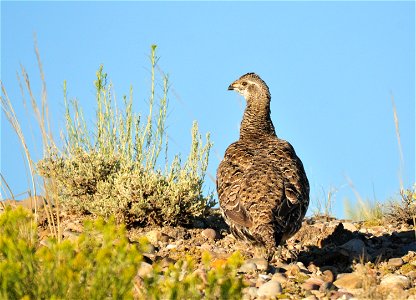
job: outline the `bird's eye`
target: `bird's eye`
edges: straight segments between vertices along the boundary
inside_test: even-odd
[[[242,82],[242,85],[245,86],[247,85],[247,82],[243,81],[245,82]]]

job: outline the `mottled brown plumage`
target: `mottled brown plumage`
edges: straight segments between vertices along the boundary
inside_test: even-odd
[[[237,238],[247,240],[259,246],[266,247],[268,254],[299,230],[309,204],[309,184],[302,163],[289,143],[277,137],[270,115],[270,102],[271,98],[268,87],[264,81],[257,75],[252,72],[244,75],[230,85],[228,90],[235,90],[244,96],[246,100],[246,107],[241,125],[239,140],[231,144],[227,149],[224,158],[217,169],[217,190],[222,213],[232,232]]]

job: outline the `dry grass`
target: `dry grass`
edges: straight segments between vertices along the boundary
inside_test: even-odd
[[[12,103],[17,103],[17,101],[12,101],[9,97],[3,82],[1,82],[2,97],[0,97],[1,101],[1,106],[6,118],[11,125],[20,142],[22,148],[26,159],[26,164],[29,171],[28,176],[31,183],[29,190],[29,196],[32,200],[31,207],[34,211],[36,216],[38,216],[38,207],[36,199],[40,194],[44,194],[46,199],[52,200],[44,203],[47,214],[49,229],[52,235],[59,239],[61,238],[60,222],[59,218],[54,218],[54,215],[59,217],[59,208],[56,188],[53,183],[37,177],[36,163],[33,159],[24,134]],[[26,69],[22,65],[18,76],[19,82],[25,107],[26,105],[26,94],[28,95],[31,108],[34,113],[37,125],[42,137],[42,147],[44,153],[49,153],[56,148],[51,129],[48,113],[49,111],[47,99],[47,92],[45,78],[35,36],[35,51],[39,68],[42,86],[42,93],[39,101],[35,96],[32,89]],[[12,200],[16,200],[14,195],[3,176],[1,177],[2,187],[6,187]],[[55,202],[55,206],[51,205]]]
[[[330,186],[328,190],[325,190],[322,186],[322,195],[320,198],[319,196],[315,198],[314,205],[315,203],[314,211],[313,213],[315,217],[320,217],[331,218],[333,214],[332,209],[333,206],[335,201],[335,196],[338,190],[336,187]]]
[[[355,194],[356,204],[353,205],[348,199],[344,200],[344,210],[346,214],[347,218],[356,221],[365,221],[367,225],[379,225],[383,224],[384,220],[384,208],[382,204],[376,200],[371,201],[367,199],[365,201],[355,187],[351,179],[347,178],[349,186]]]
[[[392,103],[393,115],[395,127],[395,131],[397,139],[399,153],[400,161],[398,174],[400,186],[400,191],[403,192],[404,190],[403,180],[404,162],[404,158],[402,148],[400,133],[399,124],[399,120],[395,103],[394,98],[392,94],[391,99]]]

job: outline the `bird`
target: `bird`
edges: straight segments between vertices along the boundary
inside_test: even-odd
[[[256,73],[247,73],[229,85],[228,90],[234,90],[243,96],[247,102],[240,127],[239,139],[227,148],[223,158],[218,167],[216,177],[216,184],[221,213],[229,227],[232,234],[237,240],[241,240],[254,244],[263,256],[270,260],[281,246],[300,229],[309,204],[309,183],[303,164],[290,143],[277,137],[271,117],[270,103],[271,97],[268,85]]]

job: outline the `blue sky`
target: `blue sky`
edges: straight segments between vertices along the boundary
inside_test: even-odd
[[[227,146],[238,138],[239,128],[245,101],[235,93],[226,90],[230,83],[247,72],[256,72],[268,83],[272,96],[272,116],[278,136],[291,142],[304,163],[311,186],[311,213],[318,198],[323,199],[323,191],[336,189],[333,212],[337,217],[343,217],[343,200],[355,198],[346,178],[350,178],[363,198],[384,201],[396,196],[400,188],[398,176],[400,163],[390,95],[394,95],[398,113],[405,166],[402,175],[406,187],[415,182],[415,2],[111,2],[9,2],[1,1],[1,78],[14,104],[36,158],[41,157],[37,135],[31,136],[16,76],[21,64],[27,69],[34,89],[39,96],[41,90],[36,59],[33,48],[33,33],[36,33],[46,77],[52,122],[57,133],[63,126],[63,81],[67,80],[69,98],[77,98],[85,110],[89,121],[93,123],[94,93],[93,81],[99,65],[103,63],[119,99],[133,86],[138,110],[146,111],[150,80],[148,56],[151,44],[158,44],[159,67],[169,74],[171,89],[167,124],[170,138],[169,151],[186,155],[190,144],[190,130],[193,120],[198,120],[202,134],[209,131],[214,143],[208,172],[213,176]],[[27,190],[28,185],[18,141],[3,115],[1,125],[1,172],[16,194]],[[215,184],[207,177],[206,190],[215,189]]]

